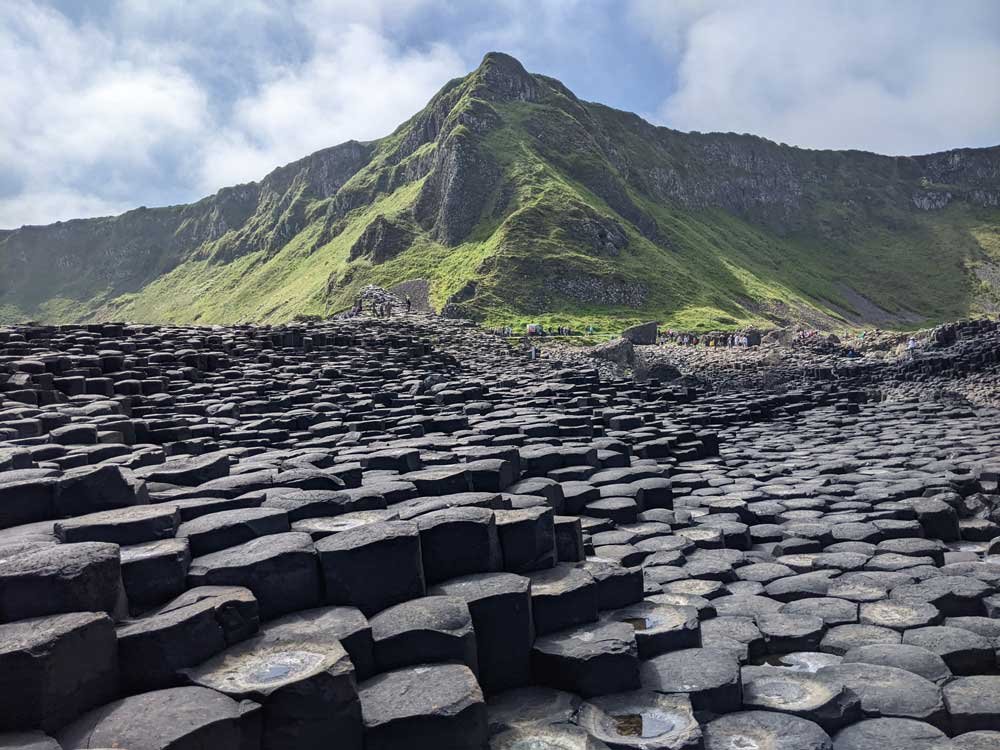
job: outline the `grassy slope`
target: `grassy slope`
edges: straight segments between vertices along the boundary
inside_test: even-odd
[[[412,210],[423,182],[411,182],[348,214],[335,238],[317,247],[327,201],[314,201],[304,209],[311,222],[276,253],[257,252],[224,262],[211,244],[138,292],[109,301],[100,296],[50,300],[31,316],[62,323],[88,315],[108,318],[187,323],[282,322],[301,314],[328,314],[347,307],[362,284],[389,285],[412,278],[430,279],[433,303],[439,307],[470,281],[477,281],[477,293],[465,309],[490,324],[535,322],[611,331],[641,320],[657,319],[676,328],[705,329],[769,323],[768,312],[791,310],[806,318],[840,319],[862,314],[842,292],[846,284],[891,313],[927,320],[945,320],[978,312],[970,271],[990,259],[1000,261],[1000,213],[958,204],[933,213],[892,217],[893,232],[881,218],[840,214],[845,210],[833,200],[818,203],[816,211],[850,227],[849,233],[834,240],[809,231],[781,235],[722,211],[687,211],[661,204],[628,186],[628,199],[656,221],[666,242],[650,242],[583,183],[592,176],[615,171],[589,141],[575,109],[554,97],[542,104],[481,102],[454,88],[441,95],[458,97],[455,107],[492,107],[503,120],[482,142],[501,168],[511,196],[502,212],[488,213],[460,246],[444,247],[413,222]],[[591,306],[545,292],[545,276],[570,272],[644,285],[649,292],[642,310]],[[416,239],[410,247],[385,263],[374,265],[366,258],[348,261],[350,247],[379,214],[407,227]],[[562,217],[580,212],[616,220],[628,235],[629,245],[616,257],[600,255],[569,237],[559,224]],[[349,181],[344,190],[363,190],[375,184],[381,171],[395,169],[390,156],[406,134],[407,123],[379,144],[372,162]],[[680,159],[632,134],[625,126],[614,134],[637,159]],[[556,152],[546,151],[530,128],[547,128],[555,141],[564,136],[578,139]],[[0,304],[0,321],[28,317],[25,310]],[[426,157],[436,145],[427,143],[408,159]]]

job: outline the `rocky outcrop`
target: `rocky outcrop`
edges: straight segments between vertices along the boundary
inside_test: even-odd
[[[500,180],[500,169],[491,156],[463,131],[455,131],[440,149],[432,172],[427,178],[415,207],[416,218],[424,228],[432,232],[437,240],[446,245],[458,245],[479,221]]]
[[[592,358],[614,363],[622,367],[630,367],[635,363],[636,359],[634,347],[631,341],[623,338],[621,338],[599,345],[593,347],[587,351],[587,355]]]
[[[628,237],[620,223],[612,219],[602,219],[585,216],[580,218],[568,219],[563,225],[567,235],[572,239],[577,241],[592,249],[595,253],[617,257],[627,247],[629,242]]]
[[[655,304],[658,315],[682,287],[661,282],[672,274],[692,280],[675,302],[681,307],[692,301],[748,313],[786,303],[750,293],[730,279],[729,262],[761,277],[776,267],[773,244],[786,238],[803,257],[848,247],[868,247],[873,238],[910,239],[925,230],[948,242],[955,212],[939,210],[957,203],[1000,208],[1000,148],[964,149],[915,157],[797,149],[750,135],[683,133],[651,125],[637,116],[580,100],[557,80],[529,73],[511,56],[489,52],[476,71],[446,84],[422,110],[385,139],[366,143],[349,141],[274,170],[260,181],[231,187],[190,205],[134,210],[119,216],[0,231],[0,316],[43,316],[58,308],[61,320],[101,318],[132,309],[147,315],[188,290],[154,283],[174,271],[178,287],[194,277],[192,296],[228,295],[234,303],[260,292],[255,274],[276,259],[271,279],[285,279],[301,298],[290,304],[278,293],[246,314],[280,321],[323,305],[337,310],[363,283],[399,281],[395,269],[374,269],[420,241],[421,246],[477,244],[475,262],[456,264],[462,275],[449,289],[470,285],[478,294],[449,301],[449,311],[475,317],[502,298],[512,310],[535,313],[574,305],[632,311]],[[843,320],[873,322],[881,299],[852,317],[831,299],[816,300],[813,288],[793,288],[787,305],[831,310]],[[971,246],[956,263],[969,270],[970,304],[992,310],[981,282],[989,259]],[[937,311],[915,304],[909,291],[905,300],[888,300],[891,310],[913,310],[917,320]],[[719,271],[686,275],[695,252],[704,260],[707,246]],[[323,267],[328,283],[325,289],[290,282]],[[441,278],[441,268],[406,269],[424,278]],[[901,289],[923,285],[901,268]],[[761,281],[789,287],[778,271]],[[428,264],[444,263],[444,253],[427,253]],[[721,211],[739,218],[731,233]],[[132,305],[133,295],[147,295],[142,304]]]
[[[637,308],[642,307],[647,295],[647,288],[641,283],[583,274],[570,273],[551,277],[545,280],[544,289],[563,298],[605,306]]]
[[[621,337],[638,345],[650,345],[656,343],[656,339],[658,324],[654,321],[640,324],[626,328],[622,332]]]
[[[364,256],[370,258],[373,263],[382,263],[394,257],[409,247],[413,239],[413,233],[406,228],[388,220],[380,214],[368,225],[350,249],[349,260],[354,260]]]
[[[918,208],[925,211],[937,210],[945,207],[951,202],[952,194],[946,191],[925,191],[923,192],[915,192],[912,198],[913,204]]]
[[[337,192],[371,157],[372,145],[349,141],[274,170],[259,182],[222,189],[213,196],[189,205],[136,209],[116,217],[75,220],[46,226],[27,226],[0,237],[0,262],[6,278],[7,293],[30,304],[56,295],[63,290],[95,289],[113,295],[135,291],[195,254],[209,254],[221,263],[258,250],[273,251],[286,243],[307,224],[305,209],[307,201],[326,198]]]

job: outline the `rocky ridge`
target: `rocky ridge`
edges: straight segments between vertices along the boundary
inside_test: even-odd
[[[995,306],[1000,150],[966,148],[914,158],[796,149],[749,135],[684,133],[650,125],[634,115],[580,100],[557,80],[529,73],[510,56],[491,52],[476,71],[443,87],[424,109],[385,138],[367,143],[349,141],[275,170],[259,182],[227,188],[192,205],[133,210],[119,217],[79,220],[0,233],[0,317],[62,321],[117,318],[186,322],[288,321],[296,314],[326,314],[349,306],[354,291],[371,282],[385,287],[414,278],[428,279],[435,310],[453,303],[460,315],[482,319],[589,311],[612,318],[647,317],[776,323],[810,316],[857,323],[943,319]],[[471,283],[476,294],[455,299]]]

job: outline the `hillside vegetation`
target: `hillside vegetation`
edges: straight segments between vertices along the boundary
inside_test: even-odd
[[[515,59],[492,52],[473,73],[446,84],[424,109],[381,141],[341,144],[275,170],[259,182],[224,189],[197,203],[0,232],[0,322],[31,319],[52,322],[110,319],[184,323],[282,322],[301,314],[326,315],[349,307],[361,286],[427,279],[436,309],[491,324],[537,321],[609,330],[644,318],[693,329],[775,324],[912,326],[997,310],[1000,299],[1000,148],[965,149],[919,157],[886,157],[868,153],[803,150],[747,135],[683,133],[651,125],[634,115],[580,100],[556,80],[527,73]]]

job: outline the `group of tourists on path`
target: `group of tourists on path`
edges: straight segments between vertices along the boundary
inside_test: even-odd
[[[751,338],[747,333],[741,332],[698,334],[669,330],[659,332],[657,340],[660,345],[671,343],[682,346],[702,346],[714,348],[729,348],[746,349],[753,345]]]
[[[533,337],[538,336],[574,336],[581,334],[568,326],[557,326],[550,331],[546,330],[541,324],[526,324],[524,335]],[[490,335],[506,338],[515,335],[513,326],[499,326],[489,328]],[[593,326],[588,326],[588,333],[593,333]]]
[[[370,298],[370,310],[372,315],[377,318],[391,318],[395,304],[396,298],[388,296],[380,298]],[[364,305],[366,298],[364,293],[356,299],[348,317],[358,317],[364,310]],[[412,300],[408,294],[402,304],[405,309],[405,313],[409,314],[412,309]]]

